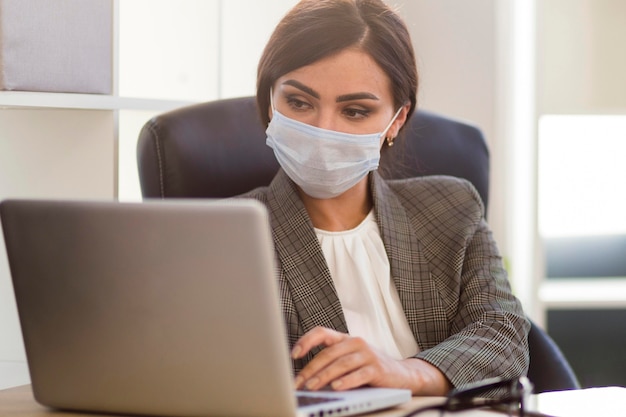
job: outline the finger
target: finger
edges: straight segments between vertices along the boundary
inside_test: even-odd
[[[307,379],[304,384],[305,387],[310,390],[318,390],[329,385],[334,388],[340,386],[342,382],[334,383],[343,377],[348,374],[356,371],[365,365],[363,352],[356,351],[348,354],[339,356],[334,360],[328,363],[328,365],[320,369]]]
[[[297,381],[300,385],[312,390],[316,390],[321,388],[347,373],[352,371],[364,365],[372,355],[368,345],[363,339],[357,338],[345,338],[341,342],[326,348],[318,354],[302,369],[298,376]]]
[[[341,333],[331,329],[322,327],[315,327],[303,335],[296,343],[292,349],[291,356],[294,359],[298,359],[304,356],[313,348],[320,345],[331,346],[347,338],[348,334]]]
[[[323,345],[327,347],[336,345],[343,340],[347,339],[349,336],[331,329],[320,327],[315,327],[307,332],[297,341],[292,350],[291,355],[294,360],[302,357],[308,353],[311,349],[317,346]],[[301,371],[295,378],[295,383],[296,389],[301,389],[308,380],[320,369],[325,366],[332,356],[328,356],[327,352],[319,358],[319,354],[306,366]],[[323,353],[327,350],[325,349],[320,353]]]
[[[367,365],[358,368],[351,372],[345,374],[338,378],[334,379],[330,382],[330,386],[335,390],[348,390],[370,384],[372,382],[375,371],[374,366]]]

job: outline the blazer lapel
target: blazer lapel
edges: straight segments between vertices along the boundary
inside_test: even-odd
[[[371,187],[377,220],[386,251],[389,258],[392,277],[410,327],[421,350],[427,349],[435,345],[435,341],[443,332],[447,332],[445,317],[435,317],[434,311],[443,311],[443,303],[435,285],[430,276],[429,266],[419,239],[419,232],[411,222],[408,214],[396,195],[375,171],[370,175]]]
[[[270,219],[282,278],[287,282],[304,332],[318,326],[324,326],[347,334],[347,327],[340,303],[320,245],[309,217],[299,197],[295,186],[281,169],[269,187],[268,196],[268,204],[270,208]]]

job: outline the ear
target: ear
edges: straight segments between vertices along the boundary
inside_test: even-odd
[[[400,130],[404,125],[407,121],[407,117],[411,106],[410,102],[407,102],[402,108],[399,113],[395,120],[390,127],[388,132],[388,136],[393,137],[397,137]]]

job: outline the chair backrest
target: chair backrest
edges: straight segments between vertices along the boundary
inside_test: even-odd
[[[148,121],[140,133],[137,150],[140,183],[144,198],[218,198],[238,195],[260,186],[268,185],[279,168],[272,151],[265,143],[265,130],[258,117],[256,102],[253,96],[233,99],[221,100],[189,106],[162,114]],[[383,150],[381,157],[381,167],[388,178],[401,178],[429,175],[451,175],[467,179],[475,186],[487,208],[489,185],[489,153],[481,130],[467,124],[424,111],[416,111],[394,146]],[[531,359],[529,377],[534,384],[536,392],[577,388],[578,384],[574,373],[554,341],[540,328],[533,324],[529,337]]]
[[[553,339],[539,326],[531,322],[531,328],[528,337],[530,360],[528,375],[529,380],[533,382],[534,386],[534,392],[537,393],[581,388],[579,382],[574,372],[569,363],[560,349]]]

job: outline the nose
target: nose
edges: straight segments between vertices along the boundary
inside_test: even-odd
[[[336,131],[338,127],[336,114],[330,110],[321,109],[318,113],[317,117],[315,121],[315,126],[323,129]]]

